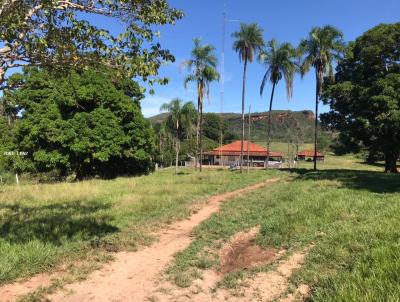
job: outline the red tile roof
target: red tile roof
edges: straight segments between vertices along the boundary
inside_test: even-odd
[[[297,152],[297,156],[314,157],[314,150],[305,150],[303,151],[302,151],[298,153]],[[317,157],[324,157],[324,154],[323,154],[319,152],[317,152]]]
[[[223,146],[216,148],[209,152],[204,153],[210,155],[219,155],[221,154],[226,156],[227,155],[240,155],[241,151],[241,141],[239,140]],[[247,151],[249,146],[249,152],[251,156],[267,156],[269,151],[265,148],[259,145],[252,143],[253,142],[244,141],[244,155],[247,155]],[[270,155],[272,157],[283,157],[282,153],[276,152],[272,152],[271,150]]]

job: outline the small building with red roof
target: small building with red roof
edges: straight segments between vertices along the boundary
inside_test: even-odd
[[[297,155],[297,160],[313,160],[315,153],[314,155],[314,150],[303,150],[305,151],[298,152]],[[324,154],[317,152],[316,156],[317,160],[319,160],[323,161],[324,159]]]
[[[241,147],[241,141],[237,140],[229,144],[216,148],[211,151],[204,153],[204,160],[213,165],[238,165],[240,161]],[[244,165],[247,165],[247,159],[248,155],[251,166],[265,166],[268,154],[268,150],[265,148],[249,141],[244,141],[244,157],[243,159]],[[281,162],[283,157],[282,153],[276,152],[269,152],[270,161],[277,161]]]

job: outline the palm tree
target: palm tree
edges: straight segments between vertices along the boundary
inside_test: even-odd
[[[262,95],[267,81],[272,82],[272,90],[270,99],[268,115],[267,138],[267,148],[268,152],[267,157],[267,169],[268,167],[270,146],[271,130],[271,112],[275,88],[279,81],[284,78],[286,86],[287,98],[290,100],[292,96],[294,76],[298,67],[296,63],[297,53],[295,48],[289,43],[278,44],[275,39],[268,42],[267,49],[260,54],[259,57],[260,61],[265,64],[267,68],[261,83],[260,90],[260,95]]]
[[[192,102],[188,102],[183,105],[183,109],[184,115],[183,114],[182,124],[181,124],[184,131],[185,137],[188,140],[192,138],[195,131],[195,126],[197,118],[197,111],[193,103]]]
[[[209,97],[210,89],[210,83],[219,79],[219,75],[216,69],[217,63],[217,59],[214,54],[215,48],[211,45],[207,44],[203,46],[200,39],[198,38],[194,40],[194,47],[191,53],[191,59],[184,62],[190,72],[190,74],[185,78],[184,83],[186,89],[188,82],[196,82],[197,86],[197,93],[198,97],[197,108],[198,113],[197,117],[196,134],[196,169],[198,161],[200,165],[200,171],[202,171],[202,134],[203,112],[203,101],[205,96]]]
[[[175,98],[170,103],[166,103],[161,106],[160,110],[166,111],[170,113],[169,118],[173,126],[175,133],[175,150],[176,154],[175,167],[175,173],[177,173],[178,166],[178,162],[180,146],[180,140],[182,128],[182,125],[186,123],[188,119],[194,116],[192,113],[196,111],[192,102],[186,102],[184,105],[182,100]]]
[[[264,46],[263,31],[256,23],[249,24],[245,24],[241,23],[239,31],[233,33],[232,36],[235,40],[233,46],[234,50],[239,53],[239,58],[240,62],[244,62],[243,76],[242,97],[242,134],[241,147],[240,166],[240,170],[242,173],[243,159],[244,138],[245,134],[245,112],[244,114],[245,104],[246,73],[248,62],[252,62],[255,56],[261,51]]]
[[[333,78],[333,69],[332,65],[333,61],[339,59],[341,54],[344,50],[343,33],[334,27],[328,25],[323,27],[314,27],[309,34],[309,36],[301,41],[299,47],[299,54],[304,57],[301,64],[301,75],[304,76],[309,71],[311,67],[314,67],[316,76],[316,88],[315,111],[315,121],[314,144],[314,170],[317,170],[316,159],[317,152],[318,116],[318,105],[320,96],[321,96],[324,77],[328,75]]]

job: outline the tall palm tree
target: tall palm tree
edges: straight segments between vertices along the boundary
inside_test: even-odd
[[[202,171],[202,134],[203,112],[203,101],[205,96],[209,97],[210,89],[210,83],[219,79],[219,75],[216,70],[217,62],[217,58],[214,54],[215,49],[211,44],[202,45],[201,39],[197,38],[194,41],[194,47],[192,50],[190,59],[184,62],[190,72],[190,74],[185,78],[184,83],[185,89],[189,82],[196,82],[197,86],[197,93],[198,97],[197,106],[198,116],[197,114],[196,137],[196,168],[199,161],[200,171]]]
[[[180,146],[180,140],[182,129],[182,125],[186,123],[188,119],[194,116],[193,112],[197,111],[196,110],[192,102],[187,102],[183,104],[183,101],[175,97],[171,102],[163,104],[160,109],[161,110],[169,112],[170,114],[169,118],[174,129],[175,133],[175,150],[176,154],[175,167],[175,173],[177,173],[178,166],[178,162]]]
[[[329,25],[322,27],[313,27],[307,38],[302,40],[299,45],[299,54],[303,56],[301,67],[301,75],[304,76],[309,71],[312,66],[315,70],[316,78],[315,117],[314,148],[314,170],[317,170],[317,156],[318,114],[318,105],[322,90],[324,79],[327,76],[333,77],[333,69],[332,65],[333,61],[339,59],[341,54],[344,50],[343,33],[334,27]]]
[[[255,56],[261,51],[264,46],[263,31],[256,23],[246,24],[241,23],[239,31],[233,33],[232,36],[235,40],[233,46],[234,50],[239,54],[239,58],[240,62],[244,62],[243,76],[242,97],[242,132],[241,147],[240,166],[240,170],[242,173],[243,159],[244,140],[245,134],[245,112],[244,114],[245,104],[246,75],[248,61],[249,63],[253,62]]]
[[[267,157],[267,167],[268,169],[271,133],[271,112],[275,88],[279,81],[284,78],[286,86],[287,98],[290,100],[292,96],[294,76],[298,68],[296,61],[297,55],[296,49],[289,43],[278,44],[276,40],[274,38],[268,42],[266,49],[260,53],[259,60],[266,65],[266,71],[262,80],[260,88],[260,95],[262,95],[267,81],[272,82],[272,89],[270,99],[268,115],[267,138],[267,148],[268,152]]]

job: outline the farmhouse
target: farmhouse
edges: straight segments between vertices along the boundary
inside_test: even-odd
[[[206,162],[212,165],[238,165],[240,161],[241,147],[241,141],[237,140],[232,143],[216,148],[209,152],[204,152],[204,158]],[[267,149],[259,145],[253,143],[249,141],[244,141],[244,164],[247,165],[247,157],[249,153],[249,161],[252,167],[253,166],[265,167],[268,154]],[[282,153],[270,151],[270,161],[276,161],[281,162],[283,157]]]
[[[305,150],[298,153],[297,154],[297,160],[313,160],[314,156],[314,150]],[[317,160],[325,161],[324,160],[324,154],[317,152],[316,156]]]

